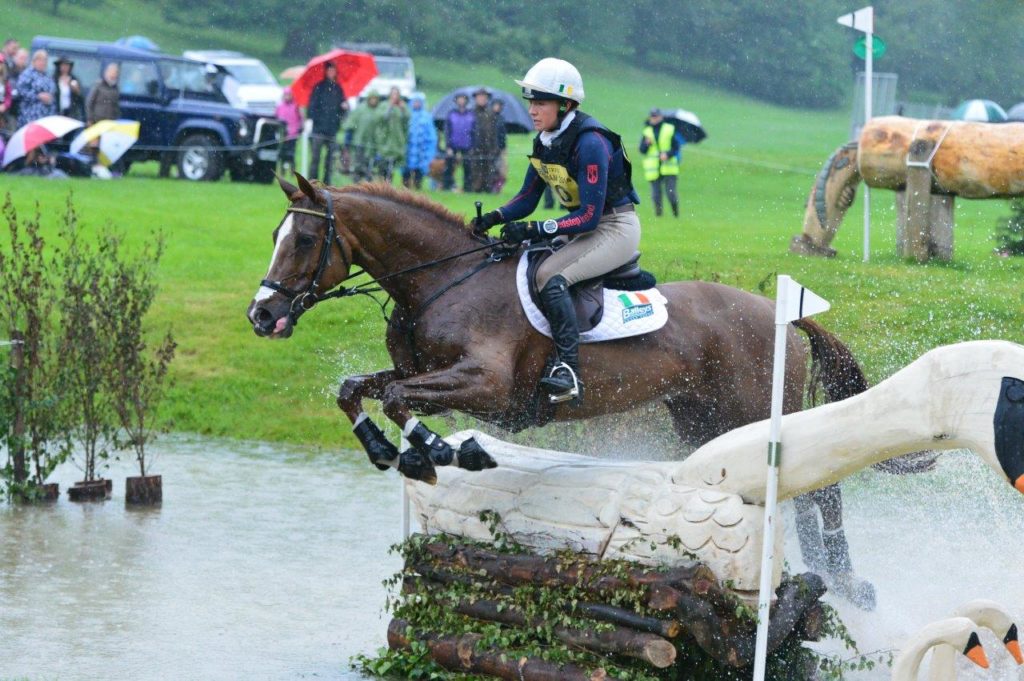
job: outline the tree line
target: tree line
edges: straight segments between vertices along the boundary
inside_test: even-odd
[[[628,4],[617,0],[549,0],[541,5],[505,0],[449,0],[443,3],[410,3],[405,0],[249,0],[243,7],[230,0],[156,0],[165,19],[185,27],[209,26],[236,31],[279,31],[284,56],[302,61],[338,41],[386,42],[406,46],[413,55],[427,55],[473,63],[492,63],[514,71],[525,69],[540,56],[596,55],[698,81],[782,105],[819,108],[837,107],[849,96],[852,73],[864,67],[851,51],[858,33],[836,24],[836,18],[863,5],[844,0],[636,0]],[[876,31],[889,48],[875,69],[899,74],[900,98],[954,104],[963,98],[984,97],[1009,105],[1024,98],[1024,4],[1016,0],[980,0],[966,4],[942,0],[875,0]],[[69,0],[90,3],[103,0]]]

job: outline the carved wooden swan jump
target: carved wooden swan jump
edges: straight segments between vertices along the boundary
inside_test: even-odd
[[[965,617],[953,617],[928,624],[905,644],[894,662],[892,676],[892,681],[917,681],[920,664],[928,650],[936,646],[950,646],[964,655],[978,666],[987,669],[989,664],[977,633],[975,622]]]
[[[448,438],[453,446],[473,436],[498,463],[497,468],[475,473],[451,467],[439,468],[437,486],[406,480],[407,488],[424,529],[486,540],[491,536],[478,514],[486,509],[499,513],[504,531],[522,544],[539,550],[568,548],[602,557],[628,559],[649,564],[673,564],[696,557],[739,592],[757,590],[769,422],[763,421],[729,432],[704,445],[683,462],[612,461],[509,444],[475,431],[463,431]],[[970,449],[1024,494],[1024,346],[1002,341],[978,341],[936,348],[872,389],[849,399],[783,417],[779,499],[785,499],[832,483],[874,463],[924,449]],[[782,570],[778,560],[774,581],[777,586]],[[782,555],[780,522],[776,554]]]
[[[970,619],[977,627],[990,629],[1003,644],[1018,665],[1024,664],[1024,659],[1018,637],[1018,627],[1011,617],[999,604],[989,600],[978,599],[967,602],[956,609],[952,615]],[[954,681],[957,677],[955,662],[955,656],[959,651],[949,645],[939,645],[933,650],[929,674],[929,681]]]

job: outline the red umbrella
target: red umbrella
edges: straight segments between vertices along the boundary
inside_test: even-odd
[[[338,81],[347,97],[358,95],[378,73],[372,54],[335,49],[325,54],[315,57],[308,62],[304,71],[291,85],[294,100],[301,106],[307,106],[313,89],[324,77],[324,67],[327,62],[332,62],[338,68]]]

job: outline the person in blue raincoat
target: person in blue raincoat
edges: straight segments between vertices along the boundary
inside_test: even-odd
[[[426,108],[425,96],[419,92],[415,92],[410,99],[411,114],[409,124],[406,160],[402,173],[404,187],[420,190],[422,186],[423,178],[429,171],[429,167],[437,152],[438,137],[432,116]]]

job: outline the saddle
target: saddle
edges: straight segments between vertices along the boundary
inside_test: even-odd
[[[642,291],[652,288],[657,284],[654,275],[640,268],[639,264],[640,252],[635,252],[632,258],[625,264],[601,276],[580,282],[571,286],[569,290],[575,307],[580,333],[594,329],[602,320],[604,312],[604,289],[623,291]],[[531,300],[539,309],[541,305],[536,285],[536,273],[541,263],[555,251],[546,248],[528,251],[527,276]]]

